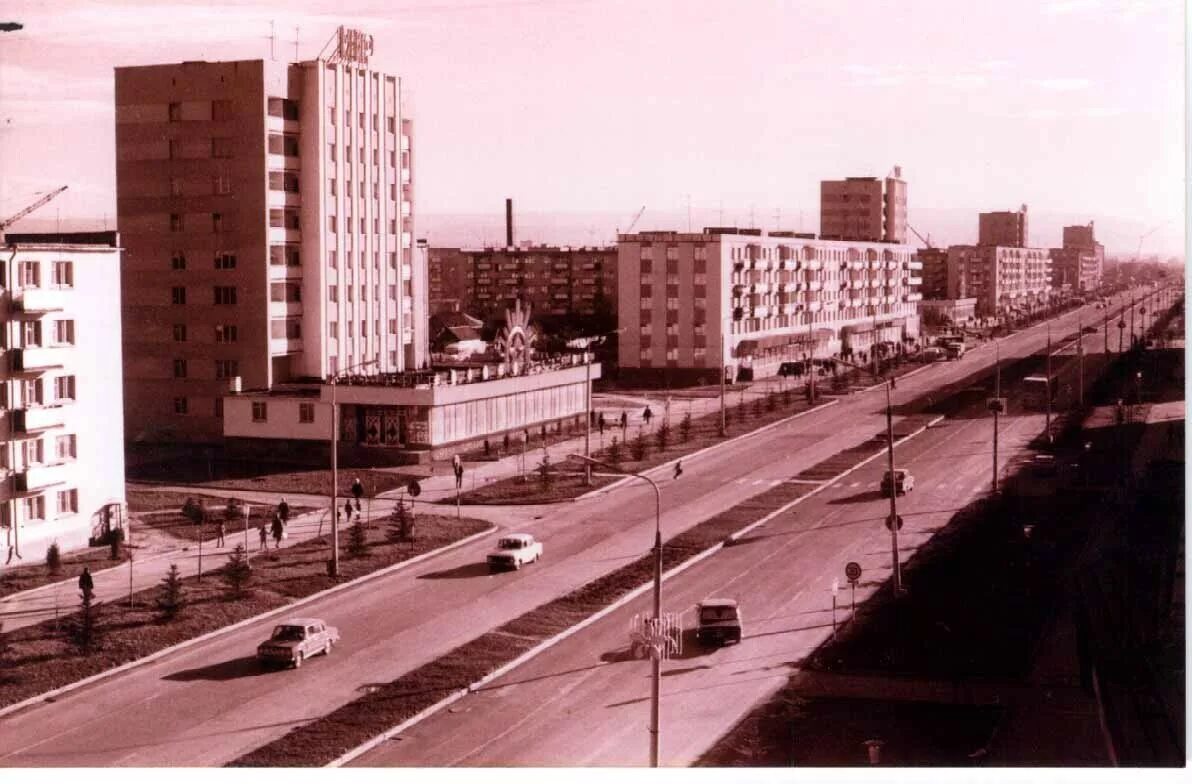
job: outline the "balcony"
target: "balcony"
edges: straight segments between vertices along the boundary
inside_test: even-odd
[[[283,133],[287,132],[292,133],[300,133],[300,124],[298,120],[286,120],[281,117],[271,115],[266,115],[266,130],[274,132]]]
[[[911,292],[913,293],[903,294],[903,302],[914,302],[922,300],[922,294],[917,292]]]
[[[25,314],[34,315],[40,315],[63,310],[65,303],[65,290],[52,288],[46,289],[37,288],[22,290],[16,293],[13,304],[16,309]]]
[[[270,338],[270,352],[271,356],[289,355],[302,352],[303,346],[301,338]]]
[[[920,277],[911,277],[904,279],[904,285],[910,285],[915,286],[922,285],[923,279]]]
[[[823,289],[823,283],[818,280],[813,280],[808,283],[807,288],[808,292],[815,292],[819,291]]]
[[[282,318],[290,316],[297,316],[302,315],[303,311],[301,302],[288,301],[271,301],[269,304],[269,316],[272,318]]]
[[[271,189],[267,191],[267,206],[273,208],[300,207],[302,203],[300,193],[293,191],[277,190]]]
[[[50,465],[32,465],[23,470],[14,473],[14,488],[17,493],[24,493],[33,494],[55,485],[63,484],[64,480],[61,475],[60,466]]]
[[[16,435],[34,435],[50,429],[63,426],[64,406],[34,406],[32,407],[16,409],[11,412],[11,432]]]
[[[267,156],[267,168],[274,171],[289,170],[296,170],[300,169],[300,158],[296,156],[269,153]]]
[[[770,314],[770,308],[767,306],[757,306],[753,308],[752,315],[755,318],[767,318]]]
[[[302,266],[270,263],[269,268],[269,280],[300,279],[302,276]],[[329,273],[329,283],[335,283],[338,281],[330,278],[335,277],[336,269],[331,267],[327,272]]]
[[[302,238],[301,231],[295,228],[275,227],[271,226],[268,230],[267,241],[271,244],[300,243]]]
[[[9,368],[11,372],[18,373],[24,372],[33,373],[62,367],[64,349],[59,347],[27,347],[12,349],[8,352],[9,358]]]

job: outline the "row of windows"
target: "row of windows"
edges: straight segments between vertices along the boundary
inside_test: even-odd
[[[235,269],[237,265],[237,257],[236,253],[228,251],[216,251],[213,255],[214,265],[214,269],[221,270],[226,270]],[[187,269],[187,258],[185,252],[179,250],[172,253],[170,262],[172,271],[182,271]]]
[[[27,348],[48,346],[67,346],[75,344],[75,321],[71,319],[54,319],[50,324],[50,340],[46,342],[42,321],[27,321],[21,323],[21,332],[22,346]]]
[[[339,339],[339,322],[329,322],[328,327],[328,334],[331,339]],[[398,319],[388,319],[388,334],[396,335],[398,331]],[[345,320],[346,338],[354,338],[354,322]],[[368,321],[360,321],[359,326],[359,337],[368,337]],[[403,318],[404,325],[407,329],[412,327],[412,314],[406,313]],[[373,320],[373,335],[380,335],[380,320]]]
[[[693,247],[693,258],[698,261],[705,261],[707,257],[707,246],[703,243],[695,243]],[[677,261],[680,257],[678,244],[668,244],[665,248],[665,259],[669,261]],[[644,261],[653,259],[654,255],[654,247],[649,244],[642,244],[640,247],[640,259]]]
[[[330,302],[338,303],[340,286],[332,283],[328,288],[328,298]],[[391,302],[397,300],[397,284],[389,284],[387,288],[387,296]],[[346,296],[346,302],[353,302],[355,287],[349,284],[342,287]],[[359,289],[359,301],[364,302],[369,301],[367,284],[360,284]],[[408,297],[412,296],[412,281],[403,281],[403,296]],[[373,284],[373,301],[380,301],[380,284]]]
[[[345,269],[350,275],[353,266],[358,260],[360,264],[364,264],[364,251],[362,250],[357,258],[350,249],[345,252],[344,259],[347,265]],[[336,250],[329,250],[327,258],[328,266],[333,269],[337,268],[339,258]],[[387,253],[388,265],[391,269],[397,269],[397,253],[392,251]],[[380,270],[380,251],[373,251],[373,263],[374,269]]]
[[[328,230],[332,233],[337,233],[339,224],[337,215],[328,215]],[[397,230],[397,224],[395,218],[388,220],[388,234],[396,234]],[[366,222],[366,218],[359,218],[359,232],[362,234],[367,233]],[[373,221],[373,232],[379,234],[380,230],[380,219],[374,216]],[[344,231],[351,231],[350,217],[344,220]]]
[[[18,285],[23,288],[40,288],[42,279],[41,274],[42,262],[35,260],[24,260],[19,263],[18,270]],[[74,288],[73,261],[51,261],[51,277],[50,288]]]
[[[238,339],[238,326],[222,324],[214,326],[214,335],[216,343],[235,343]],[[188,324],[173,324],[173,340],[176,342],[188,342]]]
[[[186,231],[186,222],[183,215],[179,213],[171,213],[169,216],[169,225],[170,231],[176,233]],[[224,219],[222,213],[214,212],[210,215],[212,233],[219,233],[223,232],[225,228]]]
[[[191,119],[199,120],[226,121],[234,117],[233,105],[230,100],[212,100],[208,106],[205,102],[201,105],[203,109],[209,109],[209,113],[205,111],[194,114]],[[170,122],[180,122],[184,120],[182,103],[174,102],[168,104],[168,118]],[[199,104],[192,104],[192,108],[199,108]]]
[[[237,288],[234,286],[215,286],[213,289],[213,304],[218,305],[237,305]],[[174,305],[187,305],[187,287],[183,286],[176,286],[171,288],[171,303]]]
[[[209,147],[209,154],[211,158],[229,159],[233,157],[234,143],[231,138],[222,137],[210,138]],[[193,154],[189,156],[184,155],[184,145],[189,152],[197,149],[194,142],[187,142],[177,139],[171,139],[168,143],[168,157],[172,160],[178,160],[187,157],[195,157]]]
[[[301,424],[311,424],[315,422],[314,409],[314,403],[300,403],[298,406],[298,416],[297,421]],[[254,401],[252,404],[252,422],[263,423],[268,421],[268,407],[267,402],[261,401]]]
[[[46,464],[45,447],[45,439],[38,438],[22,442],[18,451],[21,466],[26,467]],[[54,447],[53,460],[55,464],[73,461],[77,458],[77,436],[73,434],[65,434],[54,437]]]
[[[29,522],[46,520],[46,496],[39,495],[22,499],[22,510],[24,519]],[[70,489],[57,491],[55,495],[56,503],[55,508],[57,517],[61,517],[78,513],[78,490]]]
[[[328,178],[328,196],[333,197],[338,196],[338,182],[336,178]],[[353,195],[353,181],[348,178],[345,182],[344,196],[349,197]],[[358,195],[362,198],[366,196],[366,181],[362,179],[357,181],[358,185]],[[396,201],[397,197],[397,188],[396,184],[389,184],[389,201]],[[372,182],[372,198],[380,198],[379,182]],[[350,210],[350,201],[345,203]]]
[[[26,379],[17,388],[16,392],[19,396],[18,404],[26,406],[41,406],[47,404],[44,394],[44,379]],[[53,378],[54,398],[48,404],[55,405],[75,400],[75,378],[72,374]],[[1,387],[0,392],[4,392]]]
[[[215,375],[216,379],[230,379],[239,375],[239,367],[238,360],[230,359],[214,359]],[[189,378],[189,360],[182,358],[174,358],[173,363],[173,378]]]
[[[356,158],[362,169],[368,161],[367,148],[363,146],[356,148],[347,144],[343,145],[345,162],[350,165],[353,161],[353,150],[358,148],[358,154]],[[333,163],[337,161],[339,145],[335,142],[328,142],[328,161]],[[387,154],[388,167],[393,170],[397,165],[397,151],[391,150]],[[380,151],[375,146],[372,150],[372,164],[377,167],[380,162]],[[409,151],[401,151],[402,169],[409,168]]]

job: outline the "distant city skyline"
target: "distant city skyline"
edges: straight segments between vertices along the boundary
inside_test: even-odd
[[[434,215],[499,214],[504,196],[512,196],[524,214],[623,214],[622,230],[644,203],[649,215],[717,214],[754,212],[756,226],[771,226],[779,209],[784,227],[818,232],[818,182],[848,176],[882,176],[899,164],[908,183],[910,224],[939,242],[972,242],[955,229],[923,225],[928,210],[971,212],[974,239],[977,212],[1031,206],[1031,213],[1097,221],[1109,252],[1131,253],[1140,235],[1156,227],[1142,253],[1183,254],[1185,225],[1183,4],[1177,0],[1061,0],[991,4],[826,2],[792,4],[485,0],[287,4],[123,1],[44,3],[16,0],[5,11],[25,29],[0,35],[0,215],[15,213],[42,192],[66,184],[71,189],[35,217],[115,221],[113,67],[190,60],[269,59],[294,60],[296,26],[298,59],[313,59],[339,23],[359,28],[376,37],[373,66],[400,75],[413,98],[421,215],[416,234],[426,236]]]

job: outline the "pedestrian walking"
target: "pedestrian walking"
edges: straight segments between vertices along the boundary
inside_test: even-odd
[[[217,520],[216,529],[216,546],[221,547],[225,546],[225,538],[226,528],[224,519]]]
[[[598,425],[599,435],[603,436],[606,424],[604,414],[600,412],[598,419]]]
[[[280,515],[280,513],[275,513],[272,522],[272,535],[275,542],[275,549],[280,549],[280,543],[284,534],[284,524]]]
[[[459,455],[457,454],[453,456],[453,471],[455,479],[455,486],[457,490],[461,489],[462,487],[464,471],[463,462]]]
[[[78,586],[83,596],[89,599],[93,595],[94,587],[93,579],[88,567],[85,567],[78,580]]]
[[[263,550],[267,549],[267,543],[268,533],[265,521],[263,520],[258,524],[259,544],[259,549]]]
[[[643,412],[643,419],[647,427],[649,426],[651,421],[653,417],[653,413],[650,407],[647,405]]]
[[[290,507],[283,496],[278,506],[277,512],[283,526],[288,522],[290,511]]]
[[[364,494],[364,487],[360,479],[358,477],[353,480],[351,487],[351,493],[358,503]]]
[[[627,411],[622,411],[620,423],[623,431],[627,431],[628,421]]]
[[[351,500],[347,499],[344,506],[345,524],[349,523],[351,522],[353,509],[352,508]]]

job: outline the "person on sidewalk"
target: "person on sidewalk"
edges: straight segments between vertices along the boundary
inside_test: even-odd
[[[280,549],[280,543],[283,537],[284,531],[284,525],[280,513],[275,513],[273,517],[272,526],[272,535],[275,542],[275,549]]]
[[[345,524],[350,524],[352,519],[353,508],[350,499],[346,499],[344,506]]]
[[[89,599],[93,595],[94,587],[93,579],[88,567],[85,567],[78,580],[78,586],[83,596]]]
[[[649,427],[653,417],[653,413],[650,407],[647,405],[644,410],[642,415],[646,426]]]
[[[628,421],[627,411],[622,411],[620,423],[623,432],[627,431]]]
[[[356,499],[358,509],[360,505],[360,501],[364,494],[364,487],[362,482],[357,476],[353,481],[350,489],[353,497]]]
[[[267,549],[267,545],[268,533],[266,524],[263,519],[258,525],[259,543],[259,549],[263,550]]]
[[[453,471],[455,478],[455,488],[458,490],[462,488],[464,468],[462,460],[458,454],[453,456]]]
[[[277,513],[280,518],[283,527],[288,521],[290,513],[290,508],[284,497],[282,497],[277,509]]]
[[[216,526],[216,547],[225,547],[225,538],[226,528],[224,519],[218,519]]]

